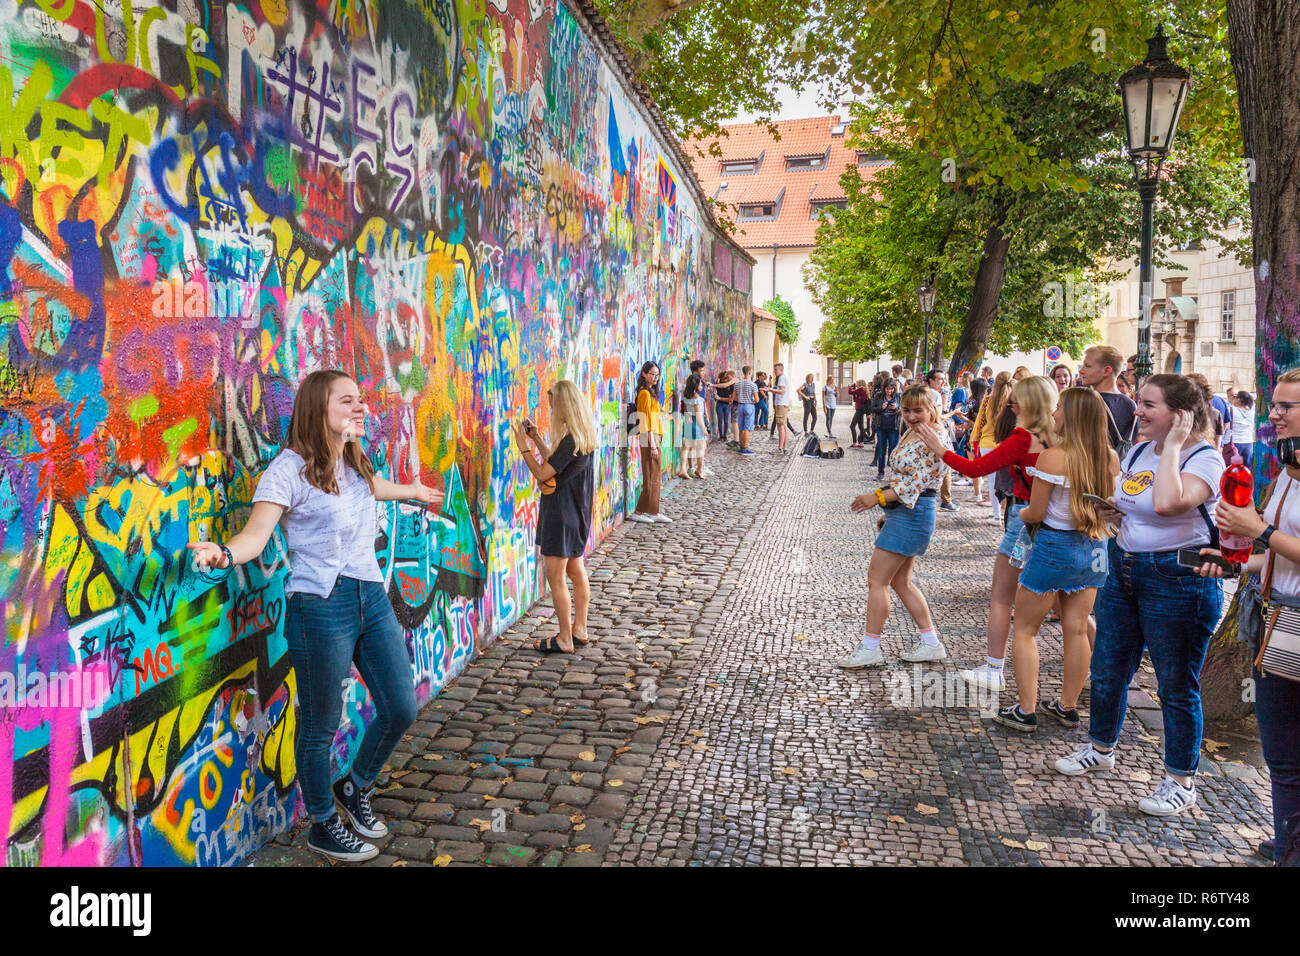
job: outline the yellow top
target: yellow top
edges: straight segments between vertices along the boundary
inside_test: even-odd
[[[640,429],[642,433],[662,435],[664,433],[661,406],[653,392],[644,388],[637,391],[636,407],[639,417]]]
[[[997,443],[994,437],[995,422],[991,413],[992,400],[991,393],[982,403],[972,430],[972,441],[982,449],[995,447]]]

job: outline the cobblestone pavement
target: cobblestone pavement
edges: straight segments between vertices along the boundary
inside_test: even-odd
[[[422,713],[392,759],[392,781],[373,803],[394,831],[370,865],[1029,864],[1259,864],[1252,847],[1272,830],[1266,777],[1246,763],[1204,755],[1197,807],[1180,817],[1158,821],[1135,808],[1163,773],[1153,676],[1145,672],[1136,681],[1115,772],[1078,778],[1060,776],[1049,763],[1085,739],[1085,731],[1042,724],[1033,736],[1005,731],[980,716],[991,702],[968,699],[955,670],[982,662],[991,558],[1000,532],[963,486],[954,490],[960,513],[940,513],[938,529],[917,573],[951,657],[945,662],[910,666],[898,657],[917,629],[897,605],[883,637],[888,667],[847,673],[834,664],[861,636],[874,517],[850,515],[848,501],[869,486],[869,450],[829,462],[782,455],[762,436],[751,459],[712,445],[708,461],[718,475],[705,481],[679,481],[663,495],[674,524],[621,526],[588,561],[594,590],[589,629],[596,642],[572,656],[544,656],[528,647],[533,638],[556,633],[549,606],[540,605],[493,644]],[[253,865],[320,865],[301,829],[257,855]],[[1046,625],[1040,638],[1043,695],[1060,687],[1060,627]]]

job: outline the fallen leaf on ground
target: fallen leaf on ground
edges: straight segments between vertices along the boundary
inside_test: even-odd
[[[413,771],[407,770],[399,770],[391,772],[390,777],[394,779],[399,779]]]
[[[569,818],[572,823],[581,823],[584,819],[584,815],[580,813],[576,813]]]
[[[917,812],[923,815],[930,815],[940,813],[939,808],[928,805],[922,803],[918,803],[915,808]]]
[[[447,854],[443,854],[436,857],[432,862],[434,866],[444,867],[453,861],[452,855]]]
[[[1029,778],[1019,778],[1012,783],[1016,786],[1027,786],[1032,785],[1034,781]]]
[[[571,775],[571,781],[575,783],[579,783],[582,779],[582,773],[578,772],[573,772]]]
[[[780,771],[784,774],[793,776],[797,775],[798,771],[792,767],[785,767]]]
[[[692,750],[699,752],[704,752],[708,750],[707,746],[701,743],[699,743],[692,745]]]
[[[877,772],[869,768],[864,768],[859,771],[860,775],[865,779],[876,779],[878,776]]]
[[[613,787],[620,787],[623,785],[624,781],[620,779],[608,780],[608,786]]]
[[[831,702],[831,699],[825,696],[816,698],[820,702],[826,703]]]
[[[795,635],[795,639],[799,641],[806,641],[807,639],[806,635],[802,634]]]
[[[497,799],[495,796],[487,795],[483,795],[483,799],[486,801],[493,801]]]
[[[1026,841],[1025,848],[1031,851],[1038,852],[1048,848],[1048,844],[1043,842],[1030,840],[1032,841]]]
[[[591,751],[581,751],[578,756],[579,759],[585,761],[594,761],[596,758],[596,754]]]
[[[585,829],[585,823],[578,823],[573,826],[573,831],[581,831]]]
[[[1137,739],[1150,743],[1159,743],[1159,738],[1155,736],[1146,734],[1139,734]]]
[[[692,638],[683,638],[679,639],[676,639],[676,643],[680,645],[684,645],[693,643],[694,639]]]
[[[1022,849],[1026,849],[1025,844],[1015,840],[1004,837],[1002,837],[1001,842],[1003,845],[1014,848]]]
[[[1225,743],[1213,740],[1209,738],[1203,738],[1203,744],[1207,752],[1212,753],[1221,748],[1229,746]]]
[[[533,712],[533,710],[529,708],[522,708],[520,711],[521,714],[526,715],[531,715]]]
[[[716,689],[721,687],[720,683],[715,682],[708,682],[705,686]]]
[[[1143,783],[1151,781],[1151,776],[1149,772],[1145,771],[1137,771],[1130,774],[1129,778],[1131,781]]]
[[[707,736],[707,731],[697,729],[693,729],[689,732],[693,735],[699,737],[703,737]]]
[[[1222,755],[1215,753],[1210,755],[1214,760],[1223,762],[1225,759]]]
[[[904,817],[896,815],[891,815],[886,818],[887,822],[898,823],[907,823]]]
[[[469,826],[478,826],[481,832],[491,829],[492,825],[490,821],[483,820],[478,818],[473,818],[468,823]]]
[[[680,769],[681,765],[678,761],[672,760],[667,760],[665,763],[665,767],[668,769]]]
[[[393,862],[390,866],[393,867],[405,867],[408,865],[407,861],[401,860]]]
[[[614,752],[617,754],[621,754],[627,752],[631,749],[628,745],[623,747],[619,748]]]
[[[575,852],[586,853],[592,852],[592,848],[589,844],[584,844],[578,846],[574,848]]]

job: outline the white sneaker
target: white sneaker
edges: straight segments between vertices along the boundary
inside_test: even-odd
[[[946,648],[941,643],[937,646],[926,645],[923,641],[918,640],[909,650],[900,655],[904,661],[913,662],[919,662],[943,660],[947,658]]]
[[[654,520],[663,523],[672,523],[674,519],[662,513],[660,513],[650,517]]]
[[[879,666],[883,666],[886,662],[885,657],[880,649],[868,650],[859,645],[853,652],[840,660],[838,666],[844,669],[853,669]]]
[[[715,475],[715,472],[706,466],[702,467],[702,468],[700,473],[705,477],[710,477]]]
[[[994,668],[986,664],[973,669],[959,671],[960,675],[963,680],[980,688],[1000,692],[1005,689],[1005,676],[1002,668]]]
[[[649,515],[638,512],[634,512],[628,515],[628,520],[643,523],[656,523],[654,517]]]
[[[1190,808],[1196,803],[1197,795],[1194,782],[1191,787],[1184,787],[1168,774],[1157,787],[1153,794],[1139,801],[1138,806],[1141,811],[1150,815],[1163,816],[1171,816]]]
[[[1113,750],[1108,753],[1103,753],[1095,749],[1090,741],[1080,747],[1069,757],[1061,758],[1055,761],[1055,767],[1060,773],[1073,776],[1081,775],[1093,770],[1113,770],[1115,765],[1115,755]]]

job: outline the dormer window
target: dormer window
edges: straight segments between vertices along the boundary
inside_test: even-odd
[[[858,166],[869,165],[875,166],[884,165],[889,165],[891,161],[884,155],[860,150],[858,153]]]
[[[739,207],[739,218],[744,220],[765,219],[775,218],[775,203],[767,203],[765,204],[741,204]]]
[[[825,154],[820,154],[815,156],[789,157],[786,158],[786,168],[791,171],[800,170],[819,170],[825,168]]]
[[[742,159],[744,160],[722,161],[722,173],[728,175],[752,173],[756,172],[757,166],[757,159]]]
[[[847,208],[847,199],[834,199],[832,200],[813,200],[810,204],[811,209],[810,214],[810,218],[817,219],[823,211],[829,208],[843,210]]]

